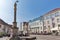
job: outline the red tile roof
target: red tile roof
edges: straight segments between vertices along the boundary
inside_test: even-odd
[[[0,24],[6,25],[11,27],[12,25],[9,24],[5,22],[1,19],[0,20]]]
[[[57,9],[54,9],[50,11],[44,15],[42,16],[48,15],[60,10],[60,8],[55,8]]]

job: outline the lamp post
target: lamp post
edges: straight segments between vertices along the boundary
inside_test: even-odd
[[[17,25],[16,18],[17,6],[17,2],[18,2],[17,0],[14,4],[14,20],[12,29],[13,33],[11,38],[9,39],[12,40],[19,40],[21,39],[17,36],[18,32],[18,28]]]

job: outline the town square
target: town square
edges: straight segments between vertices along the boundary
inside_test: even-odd
[[[58,0],[48,0],[50,1],[46,0],[0,0],[0,40],[60,40],[60,1]]]
[[[48,35],[30,35],[32,36],[36,36],[38,38],[35,40],[60,40],[60,36],[56,36]],[[4,38],[0,38],[0,40],[9,40],[9,37],[2,37]]]

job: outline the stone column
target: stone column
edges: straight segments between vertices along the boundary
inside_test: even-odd
[[[18,30],[17,26],[16,17],[17,5],[15,1],[14,8],[14,17],[13,28],[13,34],[16,35]]]
[[[17,8],[17,4],[15,4],[19,1],[16,1],[14,5],[14,18],[12,30],[13,31],[12,38],[11,36],[10,40],[19,40],[21,39],[17,36],[18,30],[16,19],[16,14]]]

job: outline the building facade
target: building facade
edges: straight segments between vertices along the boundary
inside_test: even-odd
[[[43,17],[41,17],[43,16],[39,17],[29,21],[30,33],[42,33],[43,31]]]
[[[21,22],[20,25],[20,31],[23,31],[23,35],[24,34],[28,33],[28,22]]]
[[[10,33],[10,32],[12,25],[10,25],[5,22],[1,19],[0,20],[0,32],[6,33]]]
[[[42,18],[41,16],[32,20],[29,21],[29,25],[31,33],[39,33],[43,32],[50,33],[54,30],[57,30],[59,33],[60,29],[60,8],[55,8],[57,9],[52,10],[47,13],[43,15],[42,14]]]
[[[60,25],[59,27],[60,23],[60,8],[57,8],[53,10],[44,15],[44,27],[45,27],[44,31],[47,31],[47,33],[52,31],[55,30],[60,30]]]

